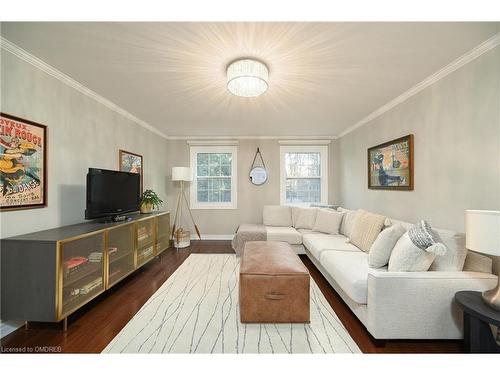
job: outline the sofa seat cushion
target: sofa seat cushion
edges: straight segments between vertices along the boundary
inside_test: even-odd
[[[316,233],[318,232],[316,232],[311,229],[299,228],[300,229],[295,229],[303,235],[305,234]]]
[[[327,251],[322,253],[320,263],[324,268],[350,298],[358,304],[367,304],[367,291],[368,269],[369,269],[367,261],[368,254],[358,250],[359,251]]]
[[[275,241],[286,242],[292,245],[298,245],[302,244],[302,235],[295,228],[291,227],[286,227],[268,226],[266,227],[267,235],[267,241]]]
[[[321,253],[328,250],[354,251],[359,252],[360,250],[350,243],[347,243],[347,237],[340,235],[332,235],[321,233],[314,232],[310,233],[303,234],[303,244],[316,259],[320,261]]]

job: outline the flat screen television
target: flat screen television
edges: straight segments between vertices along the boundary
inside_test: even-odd
[[[89,168],[87,176],[86,195],[86,202],[85,219],[107,218],[108,217],[115,218],[122,214],[139,210],[140,204],[140,174],[134,173],[124,172],[93,168]]]

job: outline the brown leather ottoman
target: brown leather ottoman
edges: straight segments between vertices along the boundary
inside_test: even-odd
[[[306,267],[288,244],[283,242],[263,241],[253,241],[245,244],[240,267],[239,301],[240,313],[241,323],[310,323],[310,276]]]

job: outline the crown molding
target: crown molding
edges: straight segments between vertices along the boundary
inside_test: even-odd
[[[119,106],[63,73],[49,64],[16,45],[0,35],[0,48],[12,54],[42,71],[70,87],[91,98],[115,112],[130,120],[140,126],[166,139],[167,139],[167,135],[158,130],[157,128],[138,118]]]
[[[399,96],[384,105],[345,130],[338,135],[338,139],[365,125],[374,119],[380,116],[400,104],[404,102],[413,96],[442,79],[492,49],[500,45],[500,33],[495,34],[495,35],[460,57],[414,86]]]
[[[203,141],[207,141],[236,140],[287,140],[294,141],[305,140],[309,141],[326,140],[330,141],[339,138],[335,136],[168,136],[167,139],[170,140]]]
[[[283,145],[327,145],[331,144],[331,140],[326,139],[306,140],[300,139],[302,140],[282,140],[282,139],[278,141],[278,144]]]
[[[190,146],[238,146],[239,144],[238,140],[217,140],[213,139],[215,140],[199,140],[195,141],[187,140],[186,144],[187,143]]]

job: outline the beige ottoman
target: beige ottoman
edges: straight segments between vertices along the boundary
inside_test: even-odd
[[[310,276],[306,267],[288,244],[283,242],[262,241],[246,242],[242,257],[240,269],[239,301],[240,313],[241,323],[310,323]]]

